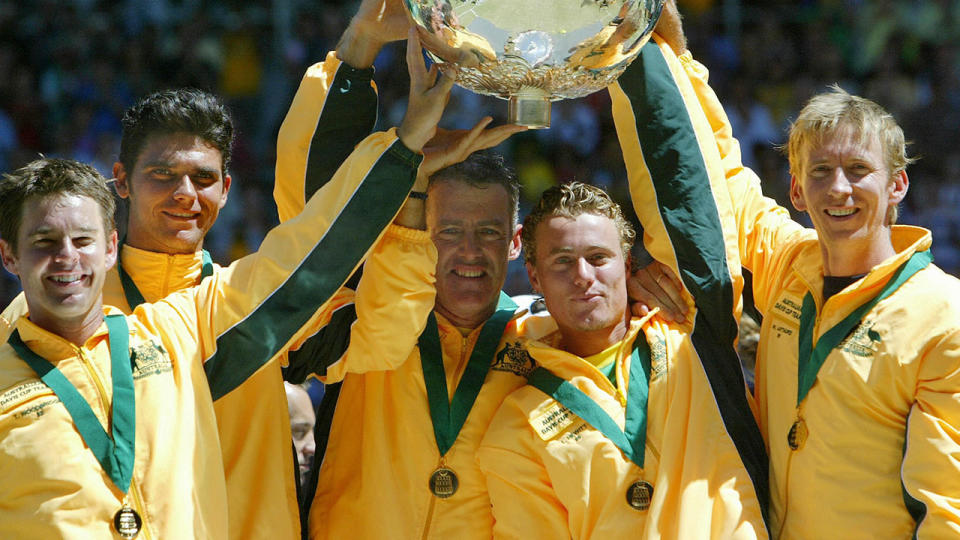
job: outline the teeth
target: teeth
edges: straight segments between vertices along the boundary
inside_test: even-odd
[[[171,212],[170,214],[176,217],[187,218],[191,218],[195,214],[189,213],[175,213]]]
[[[472,278],[481,277],[484,273],[481,271],[472,271],[456,270],[455,272],[458,276]]]
[[[81,276],[77,275],[73,276],[53,276],[52,279],[57,282],[64,283],[70,283],[81,280]]]
[[[850,208],[848,209],[841,209],[827,210],[828,214],[835,217],[841,217],[851,215],[856,212],[856,208]]]

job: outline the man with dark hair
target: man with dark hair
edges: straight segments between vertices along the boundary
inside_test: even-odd
[[[712,396],[709,376],[688,327],[670,322],[655,314],[632,318],[627,296],[627,277],[630,273],[629,255],[635,234],[618,205],[600,188],[576,182],[548,188],[522,225],[526,264],[532,287],[542,295],[558,329],[525,347],[536,367],[528,376],[529,384],[508,395],[493,418],[476,456],[486,479],[493,510],[495,538],[767,538],[762,509],[745,462],[724,425],[719,405]],[[706,289],[722,287],[722,283],[703,283]]]
[[[232,149],[234,129],[232,117],[219,98],[197,89],[178,89],[151,93],[125,111],[119,159],[113,166],[116,193],[129,201],[125,237],[121,241],[118,264],[105,275],[104,302],[129,314],[139,303],[156,301],[178,290],[199,284],[203,278],[221,271],[203,248],[204,239],[227,200],[232,180],[228,170]],[[282,443],[291,437],[288,422],[283,420],[287,407],[279,363],[271,363],[250,377],[243,385],[224,395],[215,392],[214,403],[227,483],[228,511],[231,538],[295,537],[298,527],[296,471],[290,446]],[[21,296],[5,310],[2,317],[9,326],[27,309]],[[247,405],[255,401],[260,405],[252,409]]]
[[[411,86],[408,113],[399,129],[368,136],[305,209],[303,215],[269,233],[261,251],[155,304],[140,304],[129,318],[115,317],[107,321],[129,321],[132,331],[104,329],[99,285],[118,256],[116,233],[96,221],[105,216],[89,197],[58,193],[40,198],[20,196],[27,202],[22,213],[30,231],[20,230],[15,251],[7,240],[0,241],[5,266],[25,279],[25,314],[12,322],[11,344],[0,347],[0,385],[3,395],[0,424],[5,501],[0,504],[0,536],[74,537],[80,535],[130,534],[141,528],[160,538],[226,538],[228,527],[222,467],[210,398],[229,394],[255,372],[329,320],[330,313],[342,304],[334,295],[395,215],[398,225],[406,224],[406,213],[397,214],[422,160],[416,152],[433,134],[452,82],[428,77],[422,67]],[[194,176],[203,184],[210,156],[195,139],[186,159],[190,168],[173,176],[172,201],[182,205],[196,191]],[[394,235],[383,235],[367,268],[373,279],[394,261],[424,249]],[[126,349],[119,336],[129,336],[134,368],[131,382],[118,381],[112,392],[103,390],[102,373],[122,374]],[[409,294],[424,282],[425,276],[390,271],[396,290]],[[285,440],[248,440],[248,445],[274,444],[292,453],[285,413],[267,420],[287,427]],[[49,460],[27,449],[45,448],[47,432],[59,456],[74,456],[73,460]],[[196,221],[198,209],[192,215],[161,209],[159,219]],[[160,184],[168,165],[160,161],[144,168]],[[29,495],[12,488],[40,481],[46,487]],[[262,403],[251,397],[236,414],[245,414]],[[16,195],[23,183],[12,178],[4,187]],[[76,299],[85,299],[79,318],[69,309]],[[53,387],[67,409],[56,406],[47,384]],[[388,368],[373,356],[365,369]],[[106,422],[106,413],[121,414],[123,422]],[[53,297],[54,310],[43,309],[46,297]],[[117,360],[106,369],[107,349]],[[44,357],[57,364],[57,369],[44,368]],[[67,384],[47,382],[49,372]],[[90,414],[75,408],[86,401]],[[87,321],[73,332],[73,320]],[[253,486],[247,497],[262,497]],[[293,475],[292,462],[281,474]],[[276,531],[269,521],[257,525]],[[296,504],[280,500],[285,510]]]
[[[494,145],[522,128],[506,126],[485,130],[489,117],[467,132],[442,132],[424,148],[425,159],[414,194],[420,202],[420,226],[394,227],[387,233],[436,246],[436,257],[410,255],[396,261],[395,266],[435,277],[423,281],[435,294],[405,295],[403,301],[392,304],[393,320],[385,319],[377,335],[356,331],[369,314],[363,306],[378,303],[397,286],[390,280],[364,280],[356,291],[355,304],[337,311],[325,331],[297,350],[286,377],[296,380],[315,372],[325,383],[343,382],[327,389],[318,417],[316,456],[304,503],[311,538],[375,537],[490,538],[492,521],[485,487],[472,455],[491,413],[502,396],[522,382],[525,365],[512,359],[510,345],[518,330],[509,299],[501,297],[508,261],[519,254],[518,189],[515,178],[498,157],[471,152]],[[275,196],[281,220],[297,215],[310,191],[323,188],[326,178],[309,172],[364,136],[373,127],[377,106],[370,65],[383,44],[406,36],[410,25],[400,1],[365,0],[333,53],[307,71],[278,136],[278,158]],[[448,395],[445,388],[456,389],[455,427],[441,427],[440,395]],[[362,355],[397,366],[391,371],[346,369]],[[445,431],[439,440],[434,435],[434,426]],[[422,61],[408,53],[408,64]],[[343,329],[340,336],[329,333],[332,328]],[[375,519],[370,518],[370,508],[379,509]],[[429,345],[417,345],[420,335]]]

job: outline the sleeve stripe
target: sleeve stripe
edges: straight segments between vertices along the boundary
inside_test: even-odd
[[[728,265],[722,226],[705,162],[681,92],[659,47],[651,40],[619,82],[630,101],[637,126],[645,126],[636,134],[652,179],[663,223],[676,254],[684,284],[693,296],[698,309],[691,338],[714,394],[722,419],[752,480],[766,520],[768,498],[768,465],[764,442],[747,401],[744,381],[734,343],[737,336],[737,322],[734,317],[734,288]]]
[[[217,337],[216,350],[204,365],[214,401],[234,389],[279,352],[282,348],[324,303],[328,301],[347,280],[397,213],[416,178],[416,164],[411,162],[410,153],[398,139],[384,152],[357,188],[324,235],[286,280],[243,319]]]

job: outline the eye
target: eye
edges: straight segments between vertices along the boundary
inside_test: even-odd
[[[173,172],[169,169],[160,167],[162,168],[156,168],[149,170],[149,176],[159,179],[165,179],[169,178],[173,176]]]
[[[826,176],[831,171],[831,167],[825,164],[815,165],[811,170],[811,173],[813,176],[820,177]]]
[[[458,227],[443,227],[437,231],[437,235],[443,237],[450,238],[459,235],[461,231]]]
[[[94,238],[90,236],[83,236],[74,238],[74,243],[78,246],[86,246],[90,245],[94,243]]]
[[[203,171],[195,174],[191,175],[191,179],[192,179],[194,183],[204,186],[209,186],[214,184],[218,181],[218,177],[213,174],[212,172]]]
[[[609,254],[601,253],[590,255],[588,259],[590,263],[596,266],[602,265],[606,263],[610,258]]]
[[[482,236],[490,238],[498,238],[502,236],[501,232],[499,230],[491,228],[484,228],[479,231]]]

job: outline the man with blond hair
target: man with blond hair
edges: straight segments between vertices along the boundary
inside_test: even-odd
[[[655,313],[632,318],[626,293],[630,250],[635,234],[618,205],[600,188],[575,182],[547,189],[522,228],[527,271],[533,288],[541,293],[559,330],[525,346],[537,367],[528,377],[528,385],[512,392],[498,409],[478,452],[478,462],[486,477],[495,520],[494,537],[512,538],[767,538],[763,514],[748,467],[724,424],[719,397],[714,399],[708,369],[691,335],[700,329],[667,321]],[[725,286],[719,281],[703,284],[705,292]],[[744,408],[741,422],[753,422],[748,409]],[[721,334],[716,333],[713,346],[723,348]],[[703,256],[721,246],[705,246]],[[743,387],[726,391],[743,395]]]
[[[756,374],[758,417],[770,454],[772,534],[781,538],[947,538],[960,534],[960,435],[960,282],[932,264],[930,231],[896,224],[897,205],[903,201],[909,186],[904,134],[892,116],[875,103],[835,87],[811,99],[792,124],[787,148],[791,173],[790,200],[799,211],[807,211],[815,228],[808,230],[790,220],[788,212],[761,194],[759,179],[740,163],[739,149],[722,107],[706,82],[707,71],[683,49],[660,44],[645,51],[640,61],[650,67],[642,79],[627,73],[612,92],[617,125],[629,168],[636,177],[647,177],[634,193],[648,201],[637,209],[649,220],[685,211],[715,208],[721,216],[728,258],[752,272],[756,307],[763,316]],[[672,139],[677,161],[690,166],[686,176],[663,179],[650,165],[653,138]],[[661,236],[664,257],[676,242]]]

